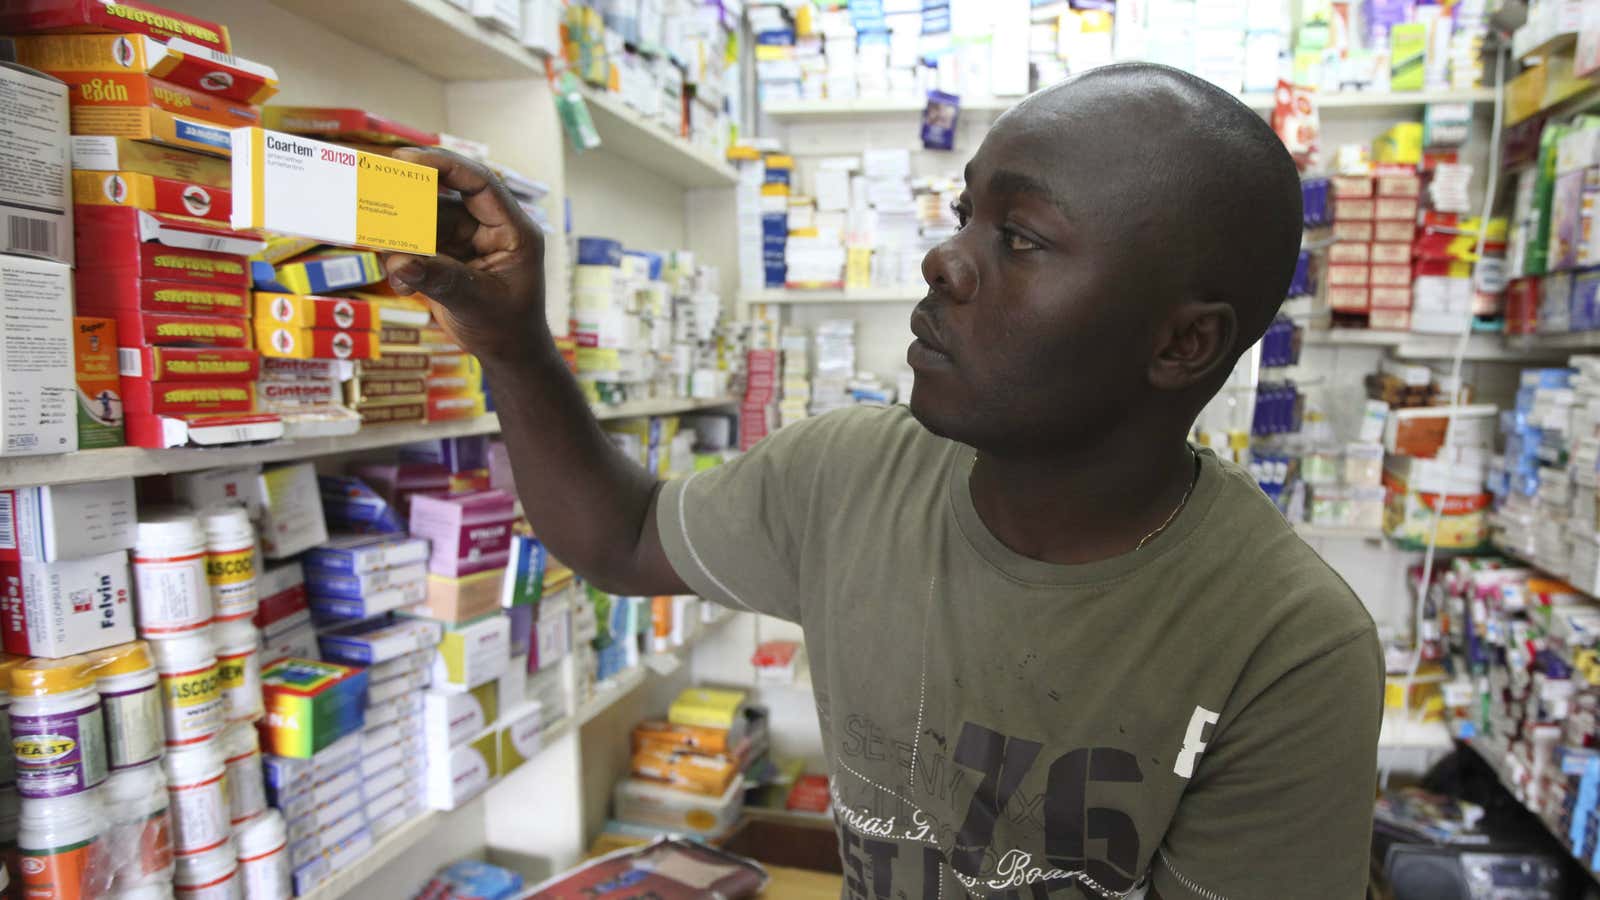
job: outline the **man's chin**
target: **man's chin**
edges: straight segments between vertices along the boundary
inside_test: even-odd
[[[919,377],[913,388],[907,405],[914,418],[925,428],[939,437],[959,440],[955,436],[961,429],[959,415],[953,412],[953,404],[948,403],[946,399],[938,397]]]

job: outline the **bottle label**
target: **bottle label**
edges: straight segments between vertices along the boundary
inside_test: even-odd
[[[99,704],[97,700],[70,712],[21,715],[11,710],[12,746],[16,762],[17,790],[22,797],[33,798],[61,797],[79,793],[101,783],[106,777],[106,749]]]

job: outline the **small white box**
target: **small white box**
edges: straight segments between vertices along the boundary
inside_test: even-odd
[[[321,502],[320,490],[314,466],[310,462],[272,468],[262,473],[258,479],[263,500],[263,510],[260,535],[264,555],[271,559],[281,559],[303,552],[328,540]]]
[[[505,711],[513,709],[523,703],[526,698],[526,692],[528,677],[528,658],[525,654],[511,657],[505,672],[497,679],[498,693],[497,701],[500,710]]]
[[[662,784],[626,777],[618,782],[614,790],[614,815],[619,821],[673,831],[704,835],[712,835],[725,831],[737,821],[742,809],[744,784],[742,779],[736,777],[721,797],[708,797],[685,792]]]
[[[536,701],[525,714],[507,722],[497,730],[498,740],[498,764],[502,777],[534,757],[542,747],[543,730],[548,726],[544,712]]]
[[[469,691],[460,693],[429,690],[423,696],[425,728],[430,758],[447,753],[450,748],[464,743],[496,722],[499,708],[496,681],[490,681]]]
[[[432,689],[449,692],[464,692],[497,678],[505,671],[510,659],[510,622],[504,614],[497,613],[444,632],[431,667]]]
[[[478,20],[510,35],[520,35],[523,29],[521,0],[471,0],[471,13]]]
[[[0,455],[25,455],[63,453],[77,450],[77,407],[72,328],[73,307],[72,272],[67,264],[0,254],[0,315],[5,325],[0,331],[0,376],[6,387],[0,394]]]
[[[450,810],[471,799],[488,787],[498,776],[498,733],[492,732],[470,743],[452,749],[447,756],[429,757],[427,771],[427,799],[430,807],[437,810]]]
[[[78,559],[132,548],[136,539],[137,514],[133,478],[123,478],[77,484],[31,487],[0,491],[0,560],[21,560],[51,562],[64,559]]]
[[[261,464],[210,469],[173,476],[174,491],[178,499],[196,510],[221,505],[242,504],[253,522],[260,519],[263,507],[262,487],[259,480],[262,472]]]
[[[61,658],[135,640],[134,615],[126,551],[120,550],[98,556],[49,562],[0,562],[0,623],[5,651],[19,655]]]

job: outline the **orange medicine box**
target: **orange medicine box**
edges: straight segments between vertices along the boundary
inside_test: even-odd
[[[734,759],[726,756],[705,754],[650,745],[636,750],[631,761],[631,773],[636,777],[663,782],[691,792],[709,796],[721,796],[738,774],[738,767]]]
[[[381,144],[434,146],[440,142],[438,134],[417,129],[353,108],[278,106],[267,106],[263,111],[264,125],[267,129],[331,140],[352,141]]]
[[[380,400],[363,402],[356,407],[364,426],[369,425],[423,422],[427,420],[427,401],[412,397],[397,397]]]
[[[78,310],[98,314],[108,314],[118,309],[141,309],[149,311],[193,315],[212,315],[245,316],[248,310],[248,293],[243,287],[112,276],[90,270],[79,272],[75,278]]]
[[[157,381],[175,381],[256,380],[261,370],[260,356],[255,350],[242,348],[193,348],[158,346],[124,346],[119,349],[119,371],[122,376]]]
[[[93,449],[122,446],[125,442],[125,424],[119,374],[116,322],[109,318],[74,317],[74,358],[78,408],[78,449]]]
[[[378,345],[373,331],[295,327],[257,318],[254,331],[263,356],[296,359],[369,359],[378,357]]]
[[[706,753],[724,753],[729,750],[727,730],[675,724],[664,720],[648,720],[638,724],[632,733],[634,751],[638,751],[648,745],[657,745],[672,749],[683,749]]]
[[[114,315],[118,324],[119,339],[128,346],[143,344],[154,346],[195,345],[247,348],[252,345],[248,320],[236,317],[183,315],[151,312],[137,309],[118,309]]]
[[[111,32],[144,34],[161,39],[181,38],[227,53],[232,47],[226,26],[143,2],[107,2],[103,0],[7,0],[0,7],[0,33],[21,34],[46,32],[91,33]]]
[[[153,76],[168,83],[245,104],[261,104],[277,92],[277,74],[269,66],[242,59],[182,38],[162,41],[140,34],[77,34],[16,38],[17,62],[42,71],[115,72],[125,71]]]
[[[70,138],[73,169],[100,172],[133,172],[212,187],[227,189],[231,183],[231,168],[229,162],[221,158],[123,137],[99,135],[78,135]]]
[[[74,209],[74,232],[78,246],[95,248],[78,262],[78,272],[108,273],[123,278],[145,278],[243,286],[251,282],[246,256],[259,251],[264,243],[252,233],[232,231],[196,220],[163,215],[127,207],[78,205]]]
[[[301,328],[324,328],[371,331],[376,325],[370,305],[364,301],[346,298],[263,292],[255,292],[253,296],[254,315],[258,321],[267,320]]]
[[[225,128],[197,118],[177,115],[167,110],[150,107],[107,107],[99,109],[100,115],[80,117],[76,107],[70,113],[72,131],[77,135],[117,137],[152,142],[173,148],[225,157],[230,156],[232,144],[230,132]]]
[[[160,213],[211,220],[226,226],[232,211],[232,196],[230,190],[185,182],[179,180],[133,172],[107,172],[74,170],[72,178],[74,202],[81,205],[100,205],[134,207]]]
[[[486,401],[483,394],[477,393],[472,395],[441,397],[429,396],[427,400],[427,418],[428,422],[461,420],[479,417],[487,414]]]
[[[160,382],[129,378],[122,381],[124,403],[129,414],[183,415],[205,413],[237,413],[253,411],[255,403],[255,383],[248,381]]]
[[[53,75],[68,84],[72,132],[80,134],[122,134],[132,111],[154,109],[228,128],[259,125],[260,115],[256,107],[171,84],[147,75],[130,72],[94,72],[50,71]]]

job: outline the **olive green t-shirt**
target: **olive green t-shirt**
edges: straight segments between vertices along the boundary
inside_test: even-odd
[[[678,575],[709,600],[798,622],[804,628],[840,838],[846,898],[878,899],[1143,897],[1151,884],[1163,900],[1361,900],[1367,878],[1383,669],[1373,621],[1351,590],[1291,529],[1243,470],[1204,451],[1192,498],[1170,527],[1139,550],[1088,565],[1056,565],[1022,557],[993,537],[974,508],[967,484],[974,451],[924,430],[904,407],[844,410],[785,428],[736,461],[665,486],[657,510],[663,544]]]

